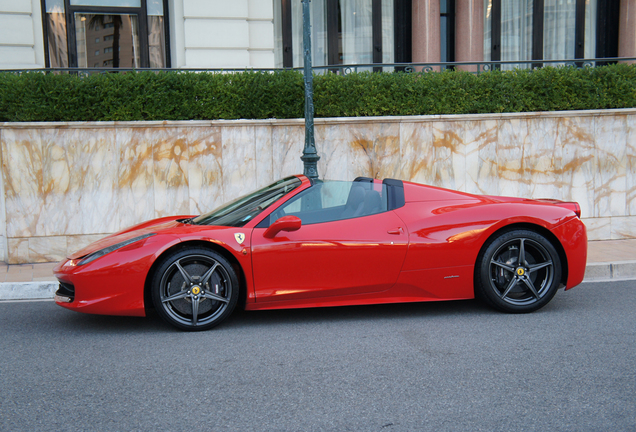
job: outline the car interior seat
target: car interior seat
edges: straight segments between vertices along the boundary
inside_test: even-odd
[[[382,211],[382,200],[380,194],[376,191],[370,190],[366,192],[364,200],[364,207],[362,213],[364,215],[374,214]]]
[[[344,210],[341,216],[343,219],[355,217],[360,215],[363,213],[365,198],[365,191],[363,187],[355,185],[351,190]]]

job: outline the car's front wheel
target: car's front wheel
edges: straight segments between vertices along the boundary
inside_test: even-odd
[[[196,331],[209,329],[219,324],[231,314],[236,305],[239,292],[238,278],[230,263],[221,255],[213,251],[202,248],[186,248],[167,256],[158,267],[153,277],[151,288],[152,301],[159,315],[168,323],[182,330]]]
[[[475,287],[477,296],[482,298],[488,303],[498,309],[507,312],[519,313],[532,312],[546,305],[554,296],[560,284],[561,276],[561,262],[558,254],[551,242],[543,236],[533,231],[527,230],[513,230],[504,233],[492,240],[480,254],[476,266],[475,279]]]

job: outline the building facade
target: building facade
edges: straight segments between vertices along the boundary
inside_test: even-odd
[[[243,68],[302,67],[302,0],[62,0],[0,0],[0,69],[21,69],[54,67]],[[636,56],[636,0],[311,0],[313,66],[344,64],[553,60]]]

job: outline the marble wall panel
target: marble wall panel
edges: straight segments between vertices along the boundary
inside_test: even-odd
[[[555,118],[536,118],[528,121],[528,134],[524,144],[522,160],[522,176],[521,183],[525,190],[520,191],[521,196],[532,198],[543,198],[562,199],[562,181],[561,177],[562,157],[562,147],[557,145],[556,131],[558,122]]]
[[[66,241],[66,252],[64,257],[70,256],[69,255],[82,249],[92,243],[106,236],[103,234],[95,234],[93,235],[82,235],[64,236]],[[61,261],[62,258],[56,259]]]
[[[7,259],[7,264],[15,264],[26,263],[30,262],[29,257],[29,251],[28,238],[8,238],[8,249],[9,253]]]
[[[272,126],[273,160],[273,168],[274,178],[277,179],[296,174],[303,173],[303,164],[300,158],[304,147],[304,127],[300,126]]]
[[[45,211],[50,215],[56,215],[46,225],[46,235],[57,235],[62,232],[66,234],[85,234],[113,232],[119,228],[117,197],[119,190],[118,174],[119,158],[116,145],[115,131],[111,129],[77,129],[65,137],[66,142],[43,142],[44,150],[48,163],[44,164],[44,176],[46,184],[55,185],[48,188],[52,191],[45,201]],[[58,183],[60,178],[65,179],[68,171],[69,183],[64,194],[65,183]],[[60,228],[66,226],[64,230]]]
[[[223,166],[223,201],[227,202],[256,189],[257,184],[256,163],[256,151],[255,126],[232,126],[222,128]]]
[[[596,157],[594,211],[594,216],[621,216],[626,214],[626,151],[627,129],[626,116],[597,116],[595,120],[595,133]]]
[[[220,127],[210,127],[208,128],[189,128],[187,134],[187,140],[189,152],[188,170],[189,206],[188,214],[198,215],[214,209],[223,203],[223,193],[224,183],[222,133]]]
[[[6,155],[4,175],[7,212],[12,217],[7,220],[7,232],[10,237],[47,236],[61,233],[76,234],[96,232],[111,232],[116,229],[117,162],[113,132],[102,129],[77,129],[73,130],[51,129],[28,130],[18,129],[5,132],[3,155]]]
[[[376,158],[374,153],[376,138],[372,126],[370,127],[366,124],[360,125],[350,125],[349,130],[348,152],[349,170],[350,174],[353,178],[364,177],[375,178],[375,176],[380,170],[380,161]]]
[[[278,179],[274,177],[274,164],[273,153],[272,130],[271,126],[256,126],[254,131],[255,143],[256,184],[257,187],[264,187]]]
[[[148,138],[153,144],[153,181],[156,217],[175,215],[186,215],[190,213],[189,204],[188,169],[188,161],[189,155],[187,137],[187,133],[184,129],[170,128],[149,128],[146,133]]]
[[[524,149],[528,144],[529,133],[528,132],[528,119],[523,118],[521,119],[505,119],[500,122],[500,126],[498,132],[497,155],[497,173],[499,185],[498,195],[509,196],[529,196],[530,190],[530,180],[525,174],[524,161],[523,157]]]
[[[80,250],[91,243],[104,237],[104,235],[77,235],[63,236],[49,236],[39,237],[17,238],[9,239],[10,247],[12,252],[7,261],[11,264],[46,262],[54,262],[62,260],[71,254]]]
[[[617,239],[636,238],[636,216],[616,216],[611,218],[611,239]]]
[[[588,218],[583,217],[582,220],[586,227],[588,240],[603,240],[611,238],[611,219],[613,218],[607,217],[598,218],[586,217]]]
[[[340,125],[317,125],[315,129],[315,137],[317,150],[320,157],[318,164],[318,172],[321,178],[333,180],[352,180],[349,174],[350,168],[349,153],[349,144],[352,139],[349,132],[349,128],[344,128]]]
[[[293,123],[265,121],[239,123],[135,124],[107,127],[100,125],[25,127],[0,127],[0,140],[4,209],[0,200],[0,249],[6,240],[6,259],[12,262],[59,259],[106,234],[145,220],[165,215],[202,213],[276,179],[302,171],[303,125]],[[383,121],[375,119],[341,119],[317,122],[316,137],[321,178],[350,180],[358,176],[379,178],[392,177],[475,193],[554,198],[579,201],[591,239],[636,237],[636,114],[601,115],[568,113],[568,117],[508,115],[478,116],[459,120],[434,118]]]
[[[3,177],[4,176],[0,175],[0,262],[6,261],[7,257],[7,248],[6,225],[6,209],[5,205],[4,182]],[[1,152],[3,137],[3,132],[0,128],[0,156]]]
[[[433,170],[434,178],[433,185],[452,189],[465,190],[466,176],[466,150],[464,141],[465,137],[465,128],[463,123],[452,121],[431,122],[433,161]]]
[[[51,134],[51,130],[33,129],[3,129],[1,142],[3,162],[2,173],[5,199],[6,223],[6,232],[8,237],[26,237],[36,235],[44,199],[42,134]],[[14,242],[9,242],[9,249],[17,250],[18,244]],[[42,235],[44,229],[40,228]]]
[[[7,262],[8,258],[8,240],[6,236],[2,235],[1,237],[0,235],[0,262]]]
[[[466,177],[466,147],[464,143],[465,130],[464,125],[458,122],[429,122],[425,123],[401,123],[400,128],[400,172],[396,177],[420,183],[460,190],[465,189]]]
[[[396,178],[399,176],[400,160],[400,128],[399,123],[378,123],[373,125],[373,133],[375,134],[374,145],[374,151],[376,160],[373,178],[383,179],[386,178]]]
[[[50,236],[48,237],[32,237],[28,239],[28,262],[38,263],[39,262],[50,262],[59,261],[67,255],[67,241],[66,236]]]
[[[625,187],[626,193],[626,210],[628,215],[636,216],[636,116],[631,115],[626,118],[627,128],[626,151],[626,183]]]
[[[396,123],[381,123],[369,122],[349,125],[349,152],[348,157],[351,175],[352,179],[360,176],[380,179],[387,178],[396,178],[400,172],[400,125]]]
[[[153,142],[157,135],[157,131],[149,128],[118,128],[116,132],[116,140],[118,152],[118,208],[117,221],[120,225],[116,228],[120,230],[137,223],[155,218]]]
[[[400,123],[400,159],[399,178],[405,180],[421,183],[427,183],[433,176],[429,170],[434,161],[434,154],[426,150],[431,148],[432,135],[430,123],[407,122],[405,123]]]
[[[470,121],[464,122],[464,150],[466,165],[465,187],[464,191],[468,193],[498,195],[499,187],[497,146],[499,123],[494,120],[483,120],[481,121]]]
[[[594,213],[595,181],[595,174],[597,167],[595,158],[596,154],[594,132],[594,124],[593,117],[586,117],[573,116],[559,118],[556,131],[557,137],[556,146],[562,146],[560,170],[562,193],[561,198],[570,201],[575,201],[580,204],[583,217],[590,217],[599,216]]]

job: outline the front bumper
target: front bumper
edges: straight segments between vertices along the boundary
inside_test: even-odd
[[[126,253],[119,253],[115,252],[83,266],[74,266],[72,260],[62,261],[53,271],[60,284],[55,296],[56,303],[65,308],[79,312],[106,315],[137,316],[145,316],[144,291],[147,275],[152,263],[152,258],[148,256],[134,261],[127,262]]]

